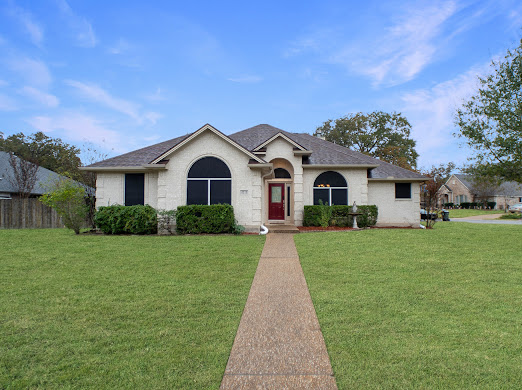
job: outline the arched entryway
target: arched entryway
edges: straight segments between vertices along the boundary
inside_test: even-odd
[[[273,173],[270,177],[266,179],[265,185],[266,191],[266,203],[267,207],[266,216],[269,223],[293,223],[293,215],[294,211],[293,202],[294,197],[293,182],[294,169],[291,163],[284,159],[278,158],[270,161],[273,165]]]

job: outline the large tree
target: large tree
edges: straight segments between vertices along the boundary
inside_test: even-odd
[[[40,166],[44,167],[57,173],[62,174],[81,181],[83,176],[79,168],[81,165],[81,161],[79,157],[80,149],[64,142],[59,138],[53,138],[46,135],[42,132],[38,132],[27,136],[20,132],[9,136],[5,138],[0,138],[0,150],[12,153],[24,160],[30,161]]]
[[[353,149],[363,153],[400,166],[406,168],[411,169],[416,167],[418,155],[415,149],[416,142],[410,138],[411,126],[407,119],[400,113],[388,113],[380,111],[369,113],[353,113],[335,120],[329,119],[316,129],[315,135],[324,137],[328,141]]]
[[[508,50],[504,58],[491,64],[491,74],[484,78],[479,77],[479,87],[477,93],[473,96],[457,110],[456,121],[459,129],[456,135],[465,139],[467,144],[476,152],[473,158],[473,168],[476,173],[483,176],[522,183],[522,39],[519,45],[515,50]]]

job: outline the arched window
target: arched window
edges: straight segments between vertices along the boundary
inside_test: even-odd
[[[321,200],[323,204],[332,205],[348,205],[348,193],[347,182],[341,174],[333,171],[326,171],[318,176],[314,183],[314,205],[319,205]]]
[[[290,174],[286,169],[282,168],[278,168],[274,169],[274,174],[275,178],[278,178],[291,179],[291,175]]]
[[[187,179],[187,204],[198,204],[203,205],[220,204],[231,204],[231,177],[230,170],[224,162],[214,157],[204,157],[194,163],[189,171]]]

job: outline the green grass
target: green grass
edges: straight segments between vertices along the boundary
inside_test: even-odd
[[[453,218],[464,218],[474,216],[492,214],[501,214],[505,212],[502,210],[492,210],[470,209],[452,209],[450,210],[449,211],[449,215],[450,219]]]
[[[432,230],[370,230],[354,232],[300,234],[295,237],[303,268],[327,346],[339,389],[361,388],[414,389],[519,389],[522,381],[522,231],[519,226],[440,223]]]
[[[202,389],[219,387],[264,241],[260,236],[111,236],[75,235],[67,230],[0,230],[1,253],[0,258],[0,388],[90,388],[103,389],[126,388],[161,388]]]

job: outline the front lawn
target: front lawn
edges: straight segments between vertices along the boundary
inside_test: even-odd
[[[450,219],[453,218],[464,218],[474,216],[492,214],[502,214],[505,212],[502,210],[493,210],[471,209],[452,209],[450,210],[449,211],[449,215]]]
[[[433,230],[376,229],[356,232],[299,234],[295,238],[303,268],[328,349],[339,389],[362,388],[416,388],[423,389],[501,388],[519,389],[522,382],[522,255],[521,227],[511,225],[493,225],[438,223]]]
[[[90,388],[103,389],[126,388],[159,388],[198,389],[219,387],[265,238],[257,236],[100,236],[80,235],[64,230],[0,230],[1,253],[0,258],[0,388]]]

